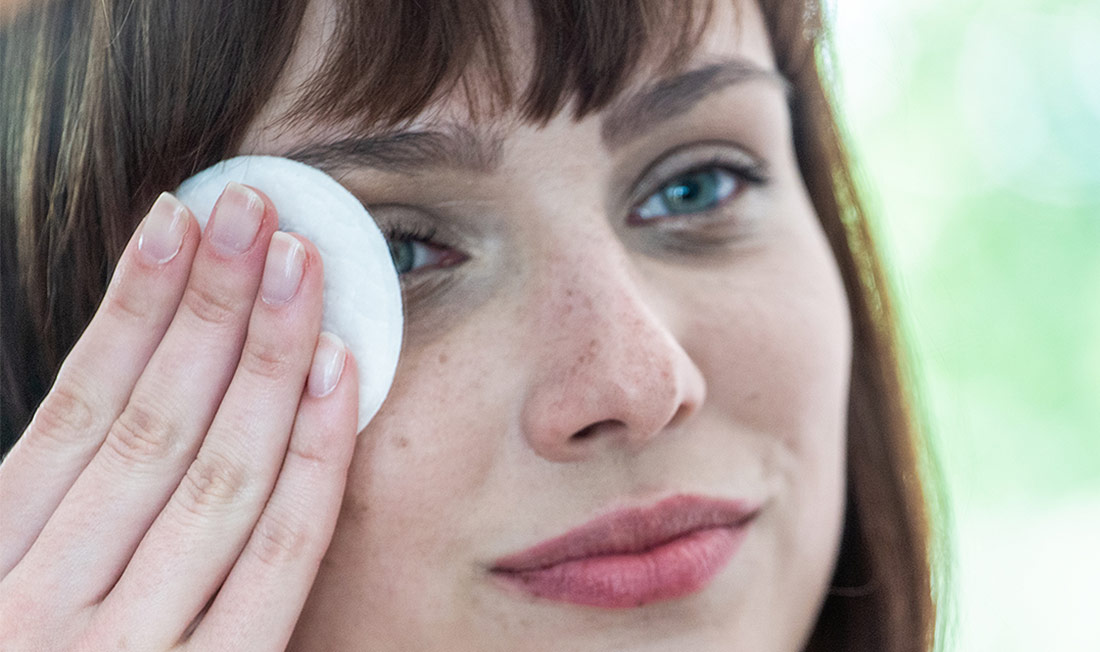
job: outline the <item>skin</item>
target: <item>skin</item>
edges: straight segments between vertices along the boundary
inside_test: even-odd
[[[575,122],[564,112],[539,129],[508,115],[471,123],[463,97],[446,97],[415,121],[415,128],[457,126],[497,143],[495,165],[429,167],[397,173],[371,168],[342,169],[338,176],[387,228],[439,228],[429,245],[416,242],[418,268],[405,276],[407,337],[394,387],[378,416],[356,437],[355,364],[339,343],[319,336],[323,269],[315,247],[297,236],[275,235],[277,206],[242,187],[226,192],[205,232],[167,197],[150,211],[123,254],[101,307],[70,355],[30,426],[0,467],[0,613],[0,648],[9,649],[378,650],[799,650],[813,625],[835,562],[843,514],[845,425],[852,337],[844,288],[797,168],[783,86],[764,77],[717,88],[684,111],[605,143],[615,106]],[[685,494],[747,500],[761,506],[739,551],[709,584],[687,597],[612,610],[552,602],[500,587],[489,572],[493,562],[611,511]],[[350,135],[348,125],[281,122],[298,86],[317,66],[331,6],[314,4],[289,67],[239,153],[284,153]],[[765,184],[744,183],[706,212],[642,221],[648,197],[692,170],[725,168],[748,160],[766,170]],[[775,65],[761,19],[754,5],[719,6],[690,69],[738,57],[768,71]],[[230,252],[212,234],[249,216],[259,221],[254,236]],[[292,249],[302,268],[290,283],[277,279]],[[508,14],[516,44],[527,40],[525,15]],[[169,247],[152,236],[168,220],[178,241]],[[657,80],[643,74],[624,98]]]
[[[400,173],[372,168],[341,169],[338,178],[361,197],[383,227],[407,222],[438,227],[436,257],[406,276],[408,336],[394,387],[382,410],[359,438],[336,533],[293,640],[293,649],[354,649],[369,641],[371,650],[663,650],[798,650],[814,621],[835,557],[842,515],[845,417],[851,336],[847,305],[836,269],[797,169],[782,86],[759,80],[722,88],[679,115],[612,149],[600,140],[609,109],[577,122],[562,114],[540,129],[505,116],[489,125],[469,121],[462,97],[446,97],[415,121],[415,128],[444,129],[451,123],[499,140],[499,161],[490,170],[441,165]],[[708,588],[688,598],[619,611],[563,604],[502,590],[486,571],[495,559],[552,537],[607,511],[685,493],[760,501],[765,506],[740,552]],[[771,179],[765,188],[748,187],[713,212],[710,230],[677,218],[658,224],[630,225],[629,217],[650,188],[633,184],[647,167],[684,145],[680,167],[704,164],[715,152],[750,151],[766,163]],[[323,11],[314,14],[282,89],[248,136],[245,152],[281,154],[354,134],[348,126],[310,123],[280,130],[280,111],[291,104],[295,83],[310,76],[324,40]],[[757,8],[746,3],[737,17],[728,5],[720,7],[690,68],[739,57],[771,71],[775,65]],[[678,251],[677,229],[714,235],[714,243]],[[441,252],[463,254],[460,265],[432,265]],[[526,17],[514,13],[511,22],[521,34]],[[656,79],[643,75],[633,91]]]

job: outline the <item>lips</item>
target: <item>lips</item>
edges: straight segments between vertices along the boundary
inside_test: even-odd
[[[500,581],[540,598],[599,607],[626,608],[682,597],[701,590],[722,570],[738,548],[759,508],[746,502],[691,496],[674,496],[649,507],[620,510],[593,520],[564,534],[498,560],[493,565],[492,572]]]

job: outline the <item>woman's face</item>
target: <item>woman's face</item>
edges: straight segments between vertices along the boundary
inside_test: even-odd
[[[472,123],[460,98],[447,98],[415,122],[429,159],[368,141],[372,154],[351,160],[328,157],[321,146],[343,139],[378,136],[331,124],[274,128],[295,87],[320,60],[327,7],[312,7],[298,49],[272,102],[252,127],[242,152],[280,154],[308,149],[364,202],[391,239],[406,290],[406,339],[395,383],[383,409],[360,436],[338,527],[293,641],[293,649],[448,650],[797,650],[812,627],[834,565],[843,515],[845,422],[851,342],[847,303],[835,264],[797,168],[786,97],[757,8],[718,6],[701,46],[686,69],[667,77],[642,76],[609,107],[578,122],[563,114],[539,128],[509,117]],[[513,17],[517,42],[523,42],[524,19]]]

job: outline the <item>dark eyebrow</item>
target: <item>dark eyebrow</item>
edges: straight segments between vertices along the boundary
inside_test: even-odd
[[[438,129],[422,130],[398,130],[367,136],[353,136],[330,142],[310,144],[281,155],[314,166],[334,175],[356,168],[373,168],[397,173],[410,174],[427,169],[444,167],[469,169],[480,172],[489,172],[501,162],[503,139],[459,125],[446,125]],[[615,103],[610,107],[601,127],[601,139],[609,149],[616,149],[651,129],[657,124],[687,112],[707,96],[731,85],[758,80],[769,81],[778,85],[789,95],[790,84],[779,72],[763,68],[744,59],[734,59],[695,69],[658,81]]]
[[[501,155],[502,143],[500,139],[457,126],[437,130],[401,130],[366,136],[349,137],[332,142],[313,144],[282,154],[282,156],[319,168],[333,175],[355,168],[364,167],[409,174],[428,167],[458,167],[487,172],[497,166]]]
[[[609,108],[601,129],[602,140],[611,149],[615,149],[650,130],[657,124],[687,112],[707,96],[731,85],[760,80],[776,83],[789,97],[791,85],[778,71],[764,68],[745,59],[733,59],[685,72],[656,82],[638,92],[615,103]]]

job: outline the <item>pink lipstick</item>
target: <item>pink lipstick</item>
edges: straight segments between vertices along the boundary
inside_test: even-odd
[[[661,501],[651,507],[625,509],[597,518],[562,535],[496,561],[491,569],[495,577],[519,589],[540,598],[606,608],[628,608],[681,597],[700,591],[723,569],[739,547],[758,508],[744,502],[691,496],[676,496]]]

